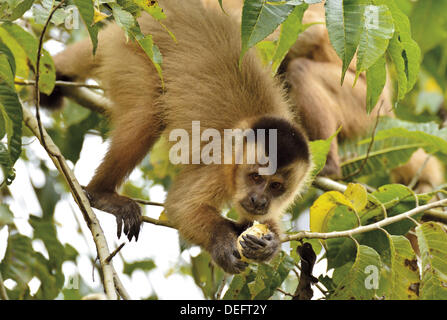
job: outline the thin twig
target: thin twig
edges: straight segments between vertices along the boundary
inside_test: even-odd
[[[377,111],[376,121],[372,131],[370,144],[369,143],[366,155],[358,169],[343,178],[343,180],[346,180],[355,176],[359,174],[364,168],[369,158],[369,155],[371,150],[374,143],[376,131],[379,122],[380,114],[381,109],[383,105],[383,99]]]
[[[299,240],[304,238],[311,239],[309,238],[327,239],[345,237],[349,237],[353,238],[353,236],[363,233],[375,230],[391,224],[408,218],[419,213],[421,213],[433,208],[447,206],[447,198],[439,201],[434,202],[414,208],[408,211],[379,221],[375,223],[355,228],[350,230],[342,231],[337,231],[325,233],[312,232],[306,231],[301,231],[295,234],[283,237],[281,240],[283,242],[295,240]]]
[[[290,293],[286,292],[279,288],[276,289],[276,290],[281,293],[287,296],[289,296],[293,298],[294,298],[294,295]]]
[[[107,263],[106,259],[110,254],[105,237],[98,220],[91,208],[88,200],[82,188],[58,148],[54,143],[51,138],[42,127],[42,136],[39,130],[37,119],[33,115],[28,109],[22,106],[23,114],[23,121],[30,129],[43,145],[43,141],[45,141],[49,150],[48,154],[58,170],[62,175],[66,181],[75,200],[78,205],[91,232],[95,243],[100,262],[101,268],[104,275],[104,288],[108,299],[117,300],[117,295],[115,289],[113,277],[113,272],[114,268],[112,263]]]
[[[422,172],[425,168],[428,163],[429,159],[430,161],[431,156],[432,155],[428,154],[422,165],[418,168],[418,170],[408,185],[408,188],[413,189],[418,182],[421,176]]]
[[[142,219],[143,222],[149,223],[160,226],[163,226],[171,228],[175,228],[175,227],[171,222],[164,220],[160,220],[152,218],[147,216],[143,216]]]
[[[40,110],[39,112],[40,104],[40,92],[39,88],[40,72],[40,62],[43,43],[43,39],[50,22],[55,11],[61,7],[65,0],[61,0],[61,2],[52,9],[47,19],[39,38],[37,53],[36,63],[35,76],[34,86],[35,92],[35,99],[36,117],[38,125],[39,131],[40,136],[43,137],[43,129],[40,117]],[[50,151],[47,146],[44,138],[41,143],[46,151],[50,154]]]
[[[101,90],[101,88],[99,85],[83,83],[84,82],[72,82],[68,81],[56,80],[54,84],[56,85],[54,86],[69,87],[83,87],[91,89],[96,89]],[[17,80],[14,82],[16,85],[27,86],[34,86],[36,81],[32,80],[28,80],[24,79],[22,80]]]
[[[117,253],[124,247],[125,243],[123,243],[115,249],[106,259],[106,262],[109,263],[110,263],[110,262]]]
[[[164,207],[164,204],[162,203],[150,201],[142,199],[139,199],[133,198],[131,199],[138,203],[145,205],[159,206]]]

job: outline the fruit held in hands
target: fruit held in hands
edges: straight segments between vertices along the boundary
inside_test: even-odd
[[[266,235],[272,232],[269,230],[267,225],[254,221],[253,225],[249,228],[248,228],[242,233],[240,235],[237,240],[237,247],[243,261],[252,261],[252,259],[247,258],[244,254],[244,247],[240,244],[246,240],[243,238],[249,235],[261,239]]]

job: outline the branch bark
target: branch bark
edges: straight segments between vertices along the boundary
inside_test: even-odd
[[[34,116],[27,108],[23,107],[23,119],[28,128],[30,129],[43,145],[44,140],[48,149],[48,154],[58,170],[62,175],[66,181],[75,200],[78,205],[91,232],[96,246],[100,263],[104,276],[104,288],[108,299],[117,300],[117,294],[115,290],[115,271],[112,262],[106,260],[110,255],[106,239],[99,223],[82,188],[57,147],[52,140],[43,127],[41,128],[43,136],[40,135],[40,131],[37,119]]]
[[[345,237],[352,237],[359,234],[379,229],[384,227],[390,224],[410,218],[415,215],[426,211],[430,209],[440,207],[447,206],[447,198],[442,200],[419,206],[413,209],[395,216],[389,217],[372,224],[367,225],[358,227],[350,230],[342,231],[338,231],[325,233],[321,233],[305,231],[301,231],[293,235],[287,236],[281,239],[283,242],[295,240],[299,240],[305,238],[309,239],[312,238],[325,239]]]

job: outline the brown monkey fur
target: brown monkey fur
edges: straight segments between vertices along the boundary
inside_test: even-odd
[[[165,86],[163,93],[158,75],[150,61],[136,43],[127,40],[119,27],[112,24],[100,33],[97,53],[93,57],[91,42],[87,40],[69,46],[54,58],[58,77],[77,81],[92,78],[97,79],[114,105],[110,115],[114,129],[111,136],[110,148],[86,190],[93,207],[116,215],[119,236],[124,224],[124,232],[130,240],[138,237],[141,215],[139,206],[132,200],[115,193],[125,178],[142,159],[160,136],[169,134],[174,129],[184,129],[191,135],[192,121],[199,121],[202,129],[213,128],[222,133],[224,129],[278,129],[278,171],[269,177],[255,174],[260,165],[210,165],[196,164],[184,165],[170,188],[165,204],[166,213],[184,238],[205,248],[225,271],[235,273],[242,271],[247,264],[241,260],[236,247],[236,238],[254,219],[267,224],[272,232],[263,238],[246,237],[244,241],[244,255],[258,261],[268,260],[277,252],[280,243],[278,221],[280,213],[293,202],[309,176],[311,163],[306,136],[300,126],[294,123],[295,118],[290,109],[281,84],[259,62],[255,51],[251,50],[245,55],[240,69],[238,65],[240,50],[240,24],[220,10],[204,9],[198,1],[159,1],[168,16],[164,23],[176,36],[178,43],[174,42],[166,31],[151,17],[144,15],[138,20],[143,33],[152,35],[163,55],[163,74]],[[234,206],[241,217],[238,224],[219,215],[226,204]],[[53,94],[51,101],[58,102]]]
[[[268,224],[272,233],[264,239],[245,238],[245,255],[255,260],[266,260],[272,257],[279,247],[279,214],[292,202],[307,180],[311,165],[307,148],[307,136],[311,139],[324,139],[332,135],[339,126],[344,126],[338,138],[353,137],[361,134],[370,127],[375,113],[367,117],[365,110],[366,82],[362,74],[353,88],[354,72],[354,61],[347,72],[344,85],[340,87],[341,62],[330,45],[326,29],[321,25],[312,26],[303,33],[282,64],[281,69],[288,84],[292,108],[288,103],[280,84],[259,63],[252,49],[245,56],[240,71],[237,64],[240,51],[240,27],[236,20],[214,8],[204,9],[192,0],[187,2],[167,0],[160,2],[168,17],[165,23],[178,39],[177,45],[160,25],[146,16],[138,20],[143,32],[152,34],[163,55],[163,71],[166,92],[162,93],[159,78],[153,66],[137,44],[126,41],[122,31],[115,25],[109,25],[99,36],[99,43],[96,55],[92,57],[90,41],[86,40],[70,46],[55,58],[58,78],[82,80],[92,78],[98,80],[114,106],[110,114],[114,128],[109,151],[86,189],[93,206],[117,216],[118,236],[124,222],[124,233],[131,239],[138,236],[140,221],[140,208],[135,202],[116,193],[117,188],[151,148],[158,137],[180,127],[191,133],[191,121],[200,120],[202,128],[228,129],[237,128],[252,128],[261,121],[260,128],[266,128],[266,123],[273,121],[275,128],[283,132],[294,121],[291,145],[299,146],[300,152],[274,175],[265,177],[259,185],[246,174],[257,170],[255,165],[185,165],[169,190],[165,205],[168,217],[177,227],[184,238],[208,250],[216,262],[225,270],[233,273],[240,272],[245,266],[235,248],[236,237],[255,219]],[[272,196],[268,209],[263,215],[253,215],[241,205],[255,187],[264,191],[273,182],[279,182],[285,190],[278,196]],[[440,184],[440,166],[435,159],[431,159],[421,175],[421,183]],[[337,149],[338,141],[334,141],[324,173],[328,175],[339,175],[340,171]],[[418,151],[407,165],[394,171],[403,173],[404,179],[415,174],[424,151]],[[220,210],[227,203],[235,206],[242,220],[237,224],[221,217]],[[305,23],[325,19],[322,6],[311,6],[305,15]],[[391,111],[389,84],[380,99],[382,115]],[[403,178],[395,174],[399,183]]]
[[[290,86],[289,94],[294,105],[294,110],[303,125],[310,140],[319,139],[327,139],[342,125],[342,130],[332,145],[323,174],[333,176],[340,176],[340,165],[337,151],[338,147],[338,141],[362,135],[371,131],[378,111],[382,115],[392,116],[391,85],[388,78],[383,92],[375,108],[368,116],[366,112],[366,78],[362,73],[354,86],[356,57],[355,56],[348,69],[342,87],[340,83],[342,63],[331,45],[327,30],[323,24],[317,24],[310,27],[300,35],[297,41],[289,52],[281,67],[284,71],[286,80]],[[436,158],[430,157],[420,175],[416,190],[418,192],[426,192],[443,183],[444,179],[443,167]],[[406,164],[393,170],[391,176],[393,181],[397,183],[408,184],[422,166],[428,155],[421,149],[414,153]],[[325,22],[325,16],[323,4],[316,4],[309,7],[303,18],[303,23]]]
[[[297,121],[302,124],[310,140],[327,139],[342,125],[341,131],[333,143],[322,175],[340,177],[340,163],[338,153],[338,142],[348,138],[354,138],[371,132],[378,111],[383,115],[393,116],[391,99],[392,95],[391,84],[388,80],[375,109],[368,116],[366,112],[366,82],[365,75],[361,74],[354,87],[356,55],[351,63],[346,74],[343,86],[340,85],[342,62],[331,45],[325,24],[325,16],[324,3],[309,6],[303,17],[303,24],[320,23],[311,26],[299,35],[297,42],[292,46],[279,69],[289,86],[289,95]],[[418,192],[426,192],[443,183],[444,179],[444,171],[442,166],[436,158],[430,157],[420,175],[416,190]],[[397,183],[408,184],[422,166],[428,155],[421,149],[414,153],[406,164],[392,170],[391,179]],[[223,9],[240,19],[243,0],[223,0]],[[219,6],[216,0],[202,0],[207,6],[214,7]],[[268,39],[272,40],[277,39],[280,30],[276,30]]]

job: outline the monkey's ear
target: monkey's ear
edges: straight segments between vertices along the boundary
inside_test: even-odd
[[[296,161],[301,160],[309,161],[310,157],[309,145],[308,144],[308,139],[303,130],[296,125],[285,119],[277,117],[267,116],[263,116],[256,121],[252,127],[256,135],[257,129],[265,129],[265,149],[268,156],[269,154],[269,139],[270,129],[276,129],[277,139],[277,168],[284,167]]]

